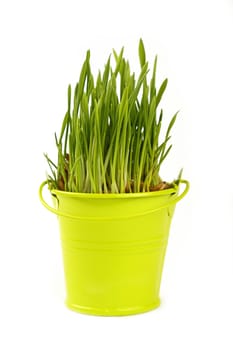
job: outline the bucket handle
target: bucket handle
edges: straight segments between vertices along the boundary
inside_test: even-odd
[[[43,190],[44,186],[49,182],[45,181],[40,185],[39,190],[39,197],[41,202],[48,210],[57,215],[71,219],[82,220],[111,220],[114,218],[110,217],[94,217],[74,216],[64,212],[62,212],[52,207],[44,200],[43,195]],[[165,204],[155,209],[149,210],[144,212],[126,216],[120,217],[115,217],[118,219],[126,219],[141,216],[148,215],[157,211],[164,209],[169,206],[175,204],[179,201],[186,195],[188,191],[190,186],[188,181],[186,180],[180,180],[180,183],[182,183],[186,185],[185,189],[184,190],[181,194]]]

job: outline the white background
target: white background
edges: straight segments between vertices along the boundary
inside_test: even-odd
[[[232,349],[233,295],[233,226],[232,214],[233,204],[232,178],[233,58],[233,6],[230,0],[209,0],[113,1],[20,1],[8,0],[0,3],[0,159],[1,209],[0,257],[0,318],[1,324],[0,349],[102,349],[157,349],[161,350],[180,349]],[[180,116],[174,129],[172,140],[174,147],[163,171],[167,180],[172,180],[184,166],[184,177],[191,181],[191,192],[177,207],[172,227],[161,289],[162,303],[161,308],[149,313],[132,317],[110,318],[85,316],[70,311],[63,305],[64,289],[60,245],[56,218],[40,205],[37,193],[38,186],[45,177],[46,164],[43,158],[43,152],[53,153],[53,132],[58,131],[66,108],[66,88],[70,82],[74,87],[86,49],[91,48],[93,66],[96,71],[101,68],[112,48],[119,50],[124,44],[126,55],[132,64],[132,69],[138,70],[137,48],[139,37],[143,38],[151,65],[156,52],[159,56],[159,82],[164,76],[170,79],[163,107],[168,118],[179,108]]]

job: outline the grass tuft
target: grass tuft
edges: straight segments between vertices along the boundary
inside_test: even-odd
[[[170,133],[176,120],[178,112],[171,118],[164,140],[160,140],[160,135],[163,118],[163,110],[159,106],[167,86],[168,80],[164,80],[158,90],[156,85],[157,55],[154,61],[152,76],[148,84],[147,80],[149,70],[144,45],[140,38],[138,52],[141,71],[137,80],[135,74],[131,72],[129,63],[124,57],[123,47],[118,55],[113,49],[113,56],[115,60],[115,67],[111,66],[111,55],[107,60],[103,72],[99,71],[96,82],[91,72],[90,53],[88,49],[80,74],[79,79],[73,92],[69,84],[67,94],[67,111],[64,117],[59,137],[55,134],[55,142],[57,149],[57,162],[53,162],[46,153],[45,155],[50,171],[48,179],[50,189],[57,189],[71,192],[104,193],[146,192],[158,188],[161,182],[160,169],[171,149],[170,138]],[[181,172],[176,182],[179,183]]]

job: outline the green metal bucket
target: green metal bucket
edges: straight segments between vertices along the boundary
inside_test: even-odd
[[[87,314],[112,316],[117,315],[127,315],[141,313],[154,309],[160,305],[159,293],[162,273],[170,226],[176,203],[183,198],[188,191],[189,185],[188,181],[182,180],[186,187],[182,194],[178,195],[179,187],[162,191],[130,194],[97,194],[75,193],[53,190],[51,192],[55,206],[51,207],[43,198],[42,192],[46,182],[41,183],[39,193],[41,202],[45,207],[58,216],[60,228],[67,295],[66,304],[70,309]]]

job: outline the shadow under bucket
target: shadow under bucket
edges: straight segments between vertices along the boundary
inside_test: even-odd
[[[42,182],[39,193],[42,204],[53,213],[57,214],[59,220],[67,295],[66,304],[71,309],[83,313],[95,315],[115,316],[135,314],[151,310],[159,306],[160,302],[159,295],[162,273],[170,226],[176,203],[184,197],[189,188],[189,183],[185,180],[179,181],[187,186],[180,196],[178,187],[161,191],[129,194],[98,194],[74,193],[55,190],[51,191],[55,206],[51,207],[44,200],[42,194],[43,188],[48,182]]]

